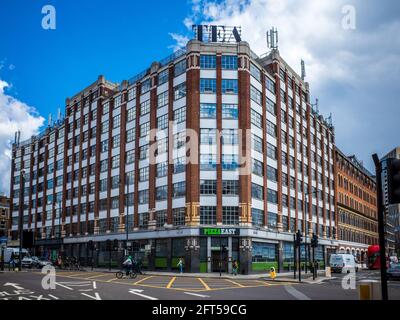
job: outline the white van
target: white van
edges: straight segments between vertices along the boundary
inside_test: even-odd
[[[358,267],[355,258],[352,254],[332,254],[330,257],[330,262],[329,262],[331,269],[332,272],[345,273],[356,272],[358,271]]]
[[[7,265],[9,263],[11,259],[12,253],[14,253],[14,259],[17,260],[18,260],[19,256],[19,248],[17,248],[7,247],[4,252],[4,261]],[[29,256],[29,253],[26,248],[21,250],[22,256],[23,259],[25,256]]]

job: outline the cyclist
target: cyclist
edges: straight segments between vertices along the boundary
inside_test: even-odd
[[[127,277],[131,272],[132,270],[133,260],[132,262],[132,258],[133,257],[129,256],[128,257],[123,263],[123,265],[126,269],[126,273]]]

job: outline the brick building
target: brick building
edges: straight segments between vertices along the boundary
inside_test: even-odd
[[[18,238],[18,215],[23,213],[24,229],[34,229],[36,250],[50,252],[54,257],[59,251],[86,259],[91,256],[87,244],[90,239],[95,242],[94,260],[97,265],[108,265],[107,239],[117,241],[118,247],[112,254],[113,263],[118,262],[128,232],[128,249],[140,258],[148,269],[175,269],[178,257],[184,257],[186,269],[195,272],[210,272],[218,270],[222,247],[223,270],[231,270],[232,260],[238,260],[242,273],[266,271],[272,265],[283,271],[293,265],[293,233],[299,228],[309,236],[314,232],[321,238],[315,255],[323,266],[329,252],[338,246],[334,197],[334,128],[311,107],[309,86],[287,64],[276,49],[261,58],[253,53],[246,42],[226,43],[191,40],[184,49],[161,61],[154,63],[142,73],[119,85],[108,82],[101,75],[95,83],[66,100],[65,118],[30,140],[13,146],[11,180],[12,239]]]
[[[361,261],[366,262],[366,254],[368,246],[378,244],[377,200],[376,199],[376,183],[375,178],[362,164],[355,156],[345,156],[337,147],[335,151],[336,181],[337,208],[339,251],[355,254]]]
[[[10,210],[10,199],[4,195],[0,195],[0,238],[9,236],[8,235],[9,224]]]

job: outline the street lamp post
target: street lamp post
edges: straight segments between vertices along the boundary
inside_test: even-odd
[[[125,224],[126,238],[126,243],[125,247],[126,251],[126,255],[128,255],[128,236],[129,232],[128,231],[129,223],[128,219],[129,219],[129,186],[130,182],[128,179],[127,184],[127,208],[125,220]]]
[[[308,222],[306,210],[307,196],[309,196],[311,194],[315,194],[319,191],[315,190],[311,192],[306,192],[304,196],[303,203],[304,221],[305,245],[305,273],[307,273],[308,256],[309,250],[308,251],[307,237],[308,229],[307,231],[308,226]],[[299,260],[299,264],[301,268],[301,263]]]

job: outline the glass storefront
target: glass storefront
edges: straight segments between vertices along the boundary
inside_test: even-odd
[[[253,246],[252,253],[252,272],[269,272],[270,268],[273,267],[278,271],[278,255],[277,244],[273,244],[253,241],[252,246]]]

